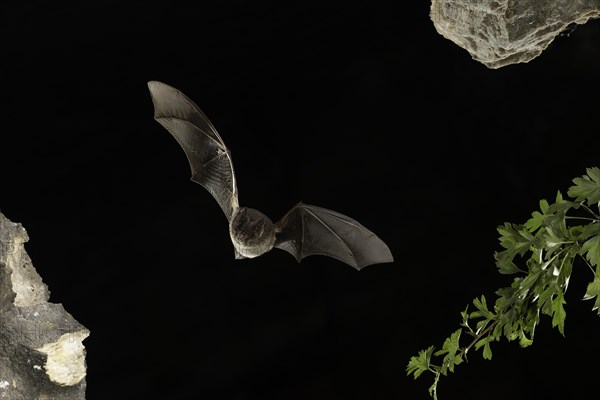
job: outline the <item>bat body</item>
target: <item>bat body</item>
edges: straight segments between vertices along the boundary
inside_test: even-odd
[[[241,207],[234,212],[229,224],[229,230],[231,239],[235,249],[237,258],[253,258],[263,254],[269,251],[274,247],[276,240],[275,227],[271,219],[261,212],[253,208]]]
[[[197,105],[178,90],[161,82],[149,81],[148,85],[154,106],[154,118],[173,135],[185,152],[191,167],[192,181],[199,183],[211,193],[222,209],[229,223],[229,232],[234,248],[236,258],[252,258],[262,255],[275,247],[286,251],[295,257],[298,262],[310,255],[325,255],[339,260],[359,270],[368,265],[392,262],[393,258],[387,245],[372,232],[356,221],[342,214],[324,208],[302,203],[298,203],[277,222],[273,223],[269,217],[256,209],[239,206],[237,188],[231,155],[217,131]]]

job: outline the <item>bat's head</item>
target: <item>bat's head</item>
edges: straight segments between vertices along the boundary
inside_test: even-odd
[[[273,223],[266,215],[255,209],[244,207],[240,207],[234,213],[230,221],[230,235],[233,243],[239,253],[248,258],[252,258],[260,255],[272,249],[275,241],[275,231]]]

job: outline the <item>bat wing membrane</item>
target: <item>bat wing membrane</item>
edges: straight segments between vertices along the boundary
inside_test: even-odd
[[[359,270],[364,267],[374,264],[392,262],[393,258],[389,249],[385,243],[372,232],[353,219],[331,210],[298,202],[276,225],[277,236],[275,246],[290,253],[299,261],[310,255],[325,255],[339,260]]]
[[[197,105],[180,91],[166,84],[156,81],[149,81],[148,85],[154,106],[154,118],[166,129],[170,132],[184,150],[190,165],[192,174],[191,180],[201,185],[209,191],[216,200],[224,212],[229,221],[234,211],[238,206],[238,198],[234,170],[229,150],[214,127]]]

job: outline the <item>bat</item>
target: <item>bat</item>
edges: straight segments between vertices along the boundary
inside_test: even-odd
[[[239,206],[236,180],[230,151],[211,122],[195,103],[177,89],[158,81],[149,81],[148,85],[154,108],[154,119],[170,132],[184,150],[191,168],[191,180],[203,186],[215,199],[223,211],[229,223],[229,231],[236,259],[257,257],[275,248],[287,251],[299,262],[309,255],[322,255],[334,258],[359,270],[369,265],[393,262],[393,257],[387,245],[372,232],[350,217],[328,209],[300,202],[295,205],[276,223],[257,209]]]

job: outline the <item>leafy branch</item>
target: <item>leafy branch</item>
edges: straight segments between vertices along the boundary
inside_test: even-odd
[[[421,351],[410,359],[405,371],[416,379],[425,372],[432,373],[435,379],[429,389],[430,396],[437,400],[437,387],[440,377],[455,371],[454,367],[467,360],[467,353],[473,348],[481,351],[484,359],[492,359],[491,343],[505,338],[509,341],[519,340],[520,346],[526,347],[533,344],[535,329],[540,321],[540,315],[551,317],[552,325],[564,336],[566,293],[574,264],[577,259],[592,271],[592,279],[587,288],[584,300],[594,300],[593,310],[600,314],[600,168],[593,167],[586,170],[587,174],[572,180],[574,185],[569,188],[567,194],[570,200],[565,199],[559,191],[552,205],[545,200],[539,202],[540,211],[533,211],[530,219],[523,225],[506,223],[498,228],[501,251],[495,253],[496,265],[500,274],[515,275],[511,286],[498,289],[493,307],[489,307],[484,295],[473,300],[474,311],[469,311],[469,305],[461,314],[461,327],[450,335],[438,351],[433,345]]]

